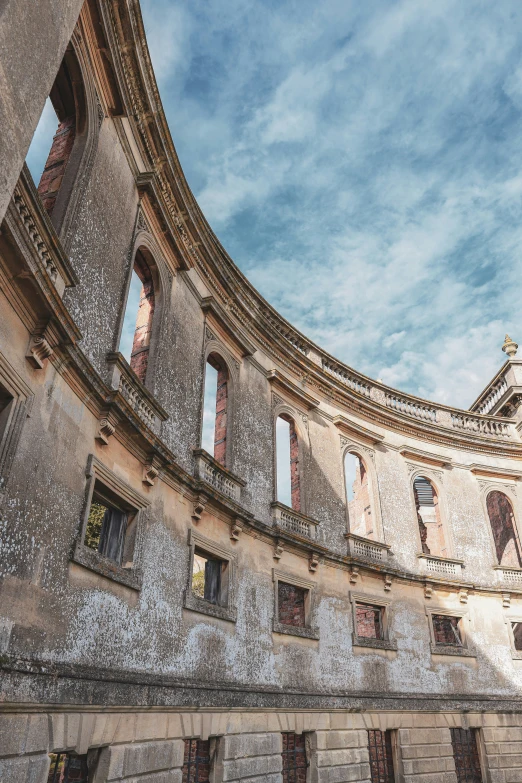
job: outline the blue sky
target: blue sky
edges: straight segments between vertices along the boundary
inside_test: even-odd
[[[350,365],[397,388],[466,408],[503,362],[501,347],[505,332],[522,342],[521,294],[522,202],[522,6],[518,0],[429,0],[321,0],[213,0],[141,0],[150,49],[172,135],[189,184],[222,244],[261,293],[302,332]],[[55,122],[48,110],[41,124]]]
[[[350,365],[393,386],[450,404],[467,406],[504,361],[500,348],[506,331],[522,341],[521,297],[522,203],[522,7],[519,1],[425,0],[321,0],[219,0],[141,0],[150,49],[171,131],[186,177],[209,222],[230,255],[271,304],[313,340]]]

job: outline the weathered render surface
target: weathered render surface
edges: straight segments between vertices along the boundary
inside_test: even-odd
[[[395,730],[400,753],[396,776],[405,781],[456,781],[450,728],[481,729],[483,764],[492,783],[522,781],[522,657],[510,629],[522,619],[522,565],[518,561],[522,466],[520,362],[513,353],[470,413],[436,405],[389,389],[345,367],[303,337],[269,307],[242,276],[213,235],[184,180],[165,121],[149,59],[137,0],[37,3],[21,0],[0,5],[1,95],[7,111],[1,123],[0,276],[0,781],[46,781],[50,752],[98,753],[94,781],[181,782],[184,738],[222,738],[214,763],[215,779],[281,781],[281,732],[307,733],[310,783],[370,780],[368,729]],[[72,151],[66,174],[73,185],[59,225],[46,212],[22,159],[67,46],[79,63],[85,100],[80,153]],[[85,523],[99,481],[136,513],[134,552],[127,565],[116,564],[84,545]],[[154,302],[144,383],[118,353],[131,274],[138,249],[150,265]],[[226,469],[201,449],[205,363],[210,354],[219,356],[227,382],[226,416],[220,420],[219,435],[226,431]],[[300,508],[276,504],[276,417],[293,421]],[[372,538],[351,533],[343,463],[347,451],[363,462],[368,482],[362,511],[371,503]],[[435,489],[445,554],[423,554],[414,483],[421,476]],[[216,603],[192,594],[192,567],[201,551],[222,563],[222,595]],[[493,491],[508,499],[494,508],[511,509],[510,562],[499,563],[495,542],[501,539],[499,510],[491,528],[487,499]],[[382,637],[373,639],[355,624],[357,602],[379,608]],[[461,644],[438,646],[432,615],[457,618]]]

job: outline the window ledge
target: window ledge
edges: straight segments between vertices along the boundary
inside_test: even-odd
[[[236,607],[224,607],[210,603],[204,599],[194,595],[192,591],[184,590],[184,608],[193,611],[227,621],[236,623],[237,617],[237,611]]]
[[[301,627],[284,624],[274,620],[273,623],[273,632],[275,633],[286,634],[309,639],[319,640],[319,630],[315,627]]]
[[[352,633],[352,645],[361,647],[379,649],[397,651],[397,644],[389,640],[364,637],[359,637]]]
[[[82,544],[77,544],[72,559],[72,561],[85,567],[107,578],[124,585],[132,589],[139,591],[142,585],[142,575],[140,570],[136,568],[125,568],[112,561],[86,546]]]
[[[430,647],[432,655],[448,655],[464,657],[476,658],[476,654],[472,652],[466,648],[448,645],[437,644],[431,643]]]

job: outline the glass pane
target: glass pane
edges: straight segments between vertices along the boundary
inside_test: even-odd
[[[130,363],[139,306],[142,287],[142,282],[133,269],[129,290],[121,336],[119,350],[127,361]]]
[[[215,426],[216,414],[217,378],[219,372],[207,362],[205,376],[205,386],[202,435],[202,441],[201,445],[210,455],[214,455]]]
[[[53,139],[58,127],[59,121],[51,102],[50,98],[48,98],[37,126],[27,154],[26,161],[35,185],[38,186],[52,145]]]
[[[277,500],[282,503],[290,507],[292,506],[291,491],[290,456],[290,424],[278,416],[276,424],[276,451],[277,473]]]

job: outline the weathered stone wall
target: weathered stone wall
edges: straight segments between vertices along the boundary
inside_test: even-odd
[[[474,419],[464,432],[451,423],[467,421],[465,413],[440,410],[426,418],[421,402],[391,409],[382,388],[336,383],[318,354],[289,339],[227,261],[197,211],[168,144],[161,159],[156,156],[165,132],[152,101],[145,56],[132,61],[132,51],[142,45],[129,16],[138,6],[119,1],[120,26],[108,12],[95,22],[120,80],[108,86],[94,67],[90,77],[103,102],[75,219],[60,243],[36,194],[21,176],[0,233],[0,382],[28,401],[16,420],[0,417],[0,702],[17,713],[2,716],[0,779],[36,782],[45,778],[49,751],[101,749],[96,780],[180,782],[185,737],[220,737],[215,780],[281,780],[281,731],[308,732],[309,783],[369,780],[368,728],[397,731],[404,781],[456,781],[449,728],[462,725],[480,728],[493,783],[513,783],[522,776],[519,752],[522,673],[509,627],[522,619],[522,576],[499,569],[486,503],[491,492],[506,493],[519,528],[521,439],[511,422],[508,435],[497,432],[495,420]],[[86,515],[93,463],[103,468],[140,508],[133,566],[120,566],[83,551],[80,532]],[[140,247],[150,256],[154,305],[146,372],[115,364],[131,271]],[[364,455],[375,534],[356,551],[348,541],[343,456],[347,449]],[[221,357],[227,368],[226,395],[218,395],[217,459],[226,462],[227,472],[213,464],[203,476],[193,454],[200,448],[205,363],[209,355]],[[436,487],[448,557],[429,562],[422,554],[412,482],[422,474]],[[280,414],[295,422],[292,482],[295,509],[275,507],[275,419]],[[194,600],[189,569],[195,546],[226,564],[226,588],[217,605]],[[38,50],[19,67],[18,93],[41,107],[61,61]],[[385,620],[380,640],[355,630],[353,606],[359,599],[381,608]],[[431,617],[439,613],[457,620],[464,644],[458,649],[438,648]],[[59,13],[49,2],[43,6],[62,20],[44,40],[60,49],[70,39],[74,3],[61,3]],[[3,174],[12,194],[12,162],[25,153],[21,136]],[[108,109],[107,92],[119,90],[120,113]],[[14,19],[14,6],[8,2],[0,24]],[[285,596],[274,592],[281,583],[290,585]],[[32,84],[34,63],[43,72]],[[144,144],[144,127],[155,131]],[[214,254],[203,265],[203,251]]]

